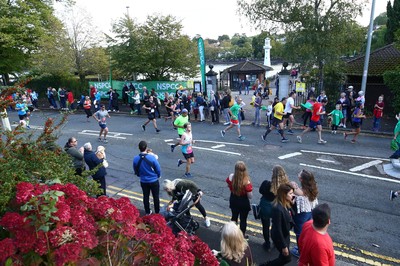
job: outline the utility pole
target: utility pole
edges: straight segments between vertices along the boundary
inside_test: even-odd
[[[374,9],[375,9],[375,0],[372,0],[372,4],[371,11],[370,21],[367,39],[367,45],[365,57],[363,73],[361,89],[364,93],[364,96],[366,93],[366,87],[368,72],[369,61],[371,45],[371,41],[373,32]]]

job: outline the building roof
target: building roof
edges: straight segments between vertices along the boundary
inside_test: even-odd
[[[374,51],[370,53],[368,72],[368,76],[382,76],[385,71],[389,70],[393,70],[400,65],[400,52],[393,44],[385,46]],[[359,76],[363,76],[363,72],[365,57],[364,55],[353,59],[347,62],[347,75]]]
[[[228,68],[223,71],[226,72],[224,71],[231,72],[258,72],[263,71],[261,72],[269,71],[273,70],[273,68],[253,62],[249,61],[245,61],[238,64]]]

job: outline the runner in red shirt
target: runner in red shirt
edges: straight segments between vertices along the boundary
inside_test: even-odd
[[[323,140],[322,137],[322,127],[320,119],[320,116],[326,113],[323,109],[323,108],[327,103],[327,99],[325,98],[320,102],[314,102],[313,107],[312,114],[310,122],[309,127],[304,130],[301,134],[297,136],[297,141],[302,144],[302,139],[303,135],[310,131],[312,130],[310,129],[316,129],[318,134],[318,144],[324,144],[328,141]]]
[[[330,221],[330,208],[328,204],[324,203],[319,205],[313,209],[312,214],[313,220],[308,221],[303,225],[302,232],[299,239],[299,244],[300,256],[298,264],[300,266],[312,265],[315,266],[335,266],[335,257],[332,240],[327,231]]]

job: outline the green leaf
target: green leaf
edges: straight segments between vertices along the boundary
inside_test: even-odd
[[[48,225],[41,225],[38,230],[40,230],[44,232],[49,232],[50,228]]]
[[[6,260],[5,265],[5,266],[9,266],[13,265],[13,262],[11,257],[10,257]]]

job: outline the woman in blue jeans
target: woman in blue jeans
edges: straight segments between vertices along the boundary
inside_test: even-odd
[[[318,204],[318,200],[317,198],[318,194],[318,190],[314,175],[310,172],[303,169],[298,176],[300,183],[301,187],[298,186],[297,183],[292,181],[291,184],[294,189],[294,194],[296,195],[295,206],[295,213],[293,218],[294,222],[294,231],[296,235],[296,242],[299,239],[304,223],[312,219],[312,211]],[[291,251],[293,256],[299,257],[298,247],[294,247]]]
[[[259,126],[260,126],[260,114],[262,103],[262,97],[261,92],[258,92],[256,96],[255,103],[254,101],[255,113],[255,117],[253,122],[252,125]]]

